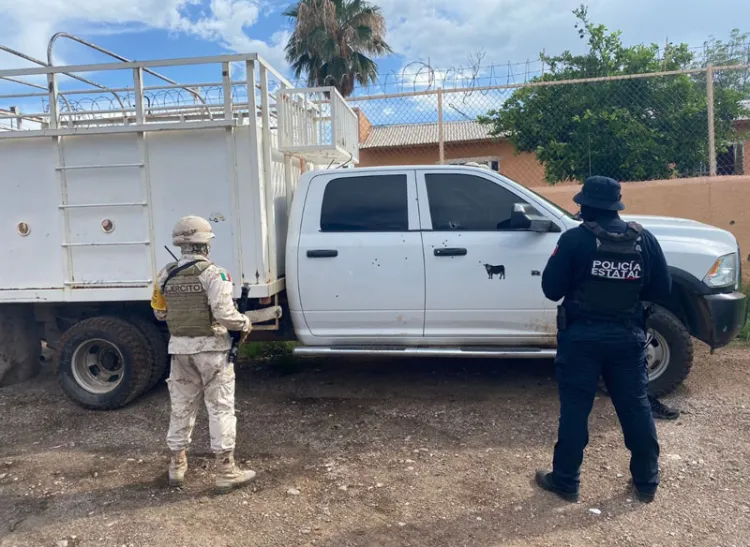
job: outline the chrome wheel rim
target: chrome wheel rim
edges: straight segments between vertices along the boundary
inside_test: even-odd
[[[75,380],[80,386],[91,393],[100,394],[110,393],[122,383],[125,369],[125,361],[122,353],[117,346],[110,342],[100,339],[93,339],[82,343],[74,350],[72,358],[72,373]]]
[[[647,334],[647,338],[645,346],[648,375],[649,381],[653,381],[663,375],[669,366],[670,360],[670,348],[664,337],[658,332],[652,329],[648,329]]]

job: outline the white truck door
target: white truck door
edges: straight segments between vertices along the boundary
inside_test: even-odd
[[[423,337],[425,284],[424,265],[414,170],[396,170],[375,174],[364,172],[343,171],[327,172],[314,177],[310,183],[304,206],[299,240],[297,277],[302,310],[307,327],[313,336],[330,339],[328,343]]]
[[[474,343],[536,344],[553,342],[556,330],[555,317],[556,305],[544,297],[541,287],[541,274],[561,233],[541,233],[529,231],[510,231],[510,219],[514,203],[529,203],[522,195],[503,185],[502,181],[482,172],[476,174],[442,169],[418,171],[417,178],[423,236],[426,273],[426,299],[425,336],[429,342],[459,344]],[[557,225],[557,219],[547,217]]]

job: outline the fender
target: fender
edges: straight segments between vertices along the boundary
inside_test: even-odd
[[[672,277],[673,285],[669,300],[665,303],[665,307],[682,321],[691,335],[710,346],[712,350],[724,346],[732,340],[744,325],[746,313],[746,297],[740,293],[734,292],[733,288],[712,289],[686,270],[669,266],[669,270]],[[728,330],[723,327],[732,322],[732,328]]]

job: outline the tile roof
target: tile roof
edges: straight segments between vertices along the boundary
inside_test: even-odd
[[[383,148],[438,144],[438,123],[426,123],[424,124],[414,124],[379,126],[373,126],[366,140],[360,145],[361,149]],[[444,127],[444,138],[446,143],[453,142],[476,141],[487,140],[491,138],[489,134],[490,127],[472,121],[445,122]]]

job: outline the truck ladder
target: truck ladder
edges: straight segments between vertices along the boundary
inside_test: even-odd
[[[110,163],[75,165],[66,165],[64,141],[72,137],[53,136],[56,144],[59,164],[55,167],[60,187],[60,203],[58,207],[62,213],[63,231],[63,240],[60,245],[63,247],[66,266],[64,273],[64,286],[71,288],[93,288],[105,286],[134,287],[147,287],[152,283],[155,271],[155,252],[150,240],[101,242],[92,240],[71,242],[70,211],[78,209],[119,208],[142,208],[149,236],[153,236],[153,215],[151,209],[151,192],[147,161],[148,152],[146,139],[144,131],[138,131],[137,136],[140,161],[132,163]],[[148,254],[149,269],[152,278],[134,279],[100,282],[88,282],[76,281],[73,254],[72,249],[78,247],[114,247],[117,246],[143,246]],[[140,174],[140,192],[142,200],[126,202],[88,203],[70,203],[68,193],[68,173],[72,171],[104,169],[137,169]],[[102,230],[106,233],[110,233],[115,226],[104,224],[112,221],[105,218],[102,222]]]

